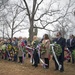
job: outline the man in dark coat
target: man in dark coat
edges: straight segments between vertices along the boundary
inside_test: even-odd
[[[67,45],[68,49],[71,51],[71,55],[72,53],[75,48],[75,39],[73,35],[70,35],[70,37],[67,41]],[[75,61],[73,55],[72,56],[72,63],[74,64]],[[70,62],[71,58],[70,60],[67,62]]]
[[[38,49],[36,49],[39,42],[38,41],[36,36],[34,36],[33,39],[34,40],[32,45],[34,49],[33,52],[33,56],[32,63],[34,59],[34,64],[32,66],[38,67],[39,62],[40,60],[39,61]]]
[[[61,66],[60,72],[63,72],[64,70],[63,61],[64,63],[64,49],[66,44],[66,40],[65,39],[61,37],[61,33],[59,31],[56,36],[57,36],[56,40],[55,38],[53,42],[55,42],[60,45],[62,49],[62,52],[59,57],[58,55],[57,58],[62,67]],[[55,70],[58,70],[59,67],[54,57],[53,57],[55,64]]]

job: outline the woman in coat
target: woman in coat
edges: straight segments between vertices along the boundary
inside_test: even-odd
[[[45,33],[42,43],[43,44],[45,48],[44,47],[45,51],[42,55],[41,53],[41,57],[44,59],[45,65],[46,63],[45,68],[48,69],[49,67],[49,56],[50,44],[49,36],[46,34]]]

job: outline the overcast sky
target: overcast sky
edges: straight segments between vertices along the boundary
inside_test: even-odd
[[[14,36],[17,37],[21,36],[24,37],[29,37],[29,35],[28,30],[22,30],[22,31],[15,34]],[[49,33],[47,31],[43,30],[39,30],[38,33],[39,34],[36,36],[41,37],[46,33]],[[68,0],[57,0],[60,1],[60,6],[63,7],[67,2],[68,4]],[[13,3],[14,4],[15,3],[19,3],[19,0],[10,0],[11,5]],[[51,7],[55,8],[53,9],[57,9],[57,4],[53,4],[55,5]],[[30,6],[31,6],[32,3],[30,2],[33,0],[27,0]],[[51,1],[49,0],[44,0],[47,5],[48,1]],[[40,5],[45,8],[46,8],[45,5],[45,4]],[[49,28],[51,28],[51,26],[46,27]],[[39,1],[41,0],[36,0]]]

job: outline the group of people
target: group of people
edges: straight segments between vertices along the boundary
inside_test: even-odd
[[[24,63],[25,52],[26,54],[25,50],[24,45],[27,45],[27,40],[26,42],[25,38],[19,37],[18,39],[16,38],[10,39],[0,40],[0,56],[1,58],[6,60],[13,61],[17,62],[17,61],[22,63],[23,61]]]
[[[62,37],[62,35],[61,32],[57,32],[57,34],[56,34],[56,38],[52,40],[52,43],[56,43],[56,44],[59,44],[61,46],[62,51],[59,56],[56,55],[56,57],[60,65],[61,65],[60,72],[63,72],[64,71],[64,61],[66,60],[64,58],[65,57],[65,53],[64,52],[65,52],[65,49],[68,49],[67,51],[69,52],[69,54],[70,55],[69,58],[67,59],[67,62],[71,62],[72,61],[72,64],[74,64],[75,63],[75,58],[74,55],[72,54],[75,49],[75,38],[74,35],[71,34],[70,36],[69,39],[66,39]],[[43,67],[47,69],[49,68],[49,58],[51,58],[49,57],[50,56],[50,53],[49,50],[50,50],[50,44],[51,44],[51,41],[48,35],[46,34],[43,36],[43,39],[40,41],[41,44],[44,44],[44,47],[42,49],[40,49],[40,53],[41,54],[40,57],[44,60],[45,64],[47,64]],[[59,66],[58,63],[56,62],[56,60],[54,56],[52,57],[54,61],[55,64],[55,71],[59,70]],[[43,50],[43,53],[41,53],[41,50]],[[44,50],[46,50],[44,51]],[[37,59],[37,58],[36,58]],[[35,61],[36,61],[36,60]]]
[[[50,47],[51,41],[48,35],[49,34],[45,34],[41,40],[39,41],[37,37],[38,36],[34,36],[31,44],[29,45],[27,45],[27,40],[26,42],[25,38],[20,37],[19,39],[15,38],[6,40],[2,42],[2,45],[5,45],[4,49],[3,46],[1,51],[2,53],[0,54],[3,59],[7,59],[11,61],[12,59],[12,61],[16,61],[17,63],[17,61],[21,63],[24,62],[24,58],[25,58],[27,52],[29,55],[30,55],[32,63],[32,66],[37,67],[38,67],[38,65],[40,62],[40,58],[44,61],[44,65],[43,68],[48,69],[49,67],[50,52]],[[72,56],[72,53],[75,48],[75,39],[73,35],[70,35],[70,37],[67,41],[66,39],[62,37],[60,32],[59,31],[56,35],[56,39],[55,37],[52,41],[52,43],[56,43],[60,45],[62,50],[61,54],[58,56],[56,54],[56,57],[60,65],[61,65],[60,72],[63,72],[64,70],[64,52],[65,48],[69,48],[68,49],[71,53],[71,57],[69,60],[68,58],[68,62],[71,62],[71,59],[72,57],[72,61],[73,65],[75,61],[73,54]],[[54,56],[52,57],[55,64],[55,71],[58,70],[59,70],[59,66],[56,61],[55,57]]]
[[[52,40],[54,41],[52,42],[55,42],[61,46],[62,50],[61,54],[59,55],[61,56],[57,56],[58,61],[61,66],[60,72],[63,72],[64,70],[64,64],[65,58],[64,60],[65,54],[65,49],[68,49],[69,52],[68,52],[70,56],[69,57],[67,61],[67,62],[71,62],[71,60],[73,65],[75,62],[75,58],[73,54],[72,54],[75,49],[75,39],[74,35],[71,34],[69,37],[69,39],[67,39],[63,38],[61,32],[59,32],[56,34],[56,38]],[[55,63],[55,71],[59,70],[59,67],[53,55],[53,59]]]

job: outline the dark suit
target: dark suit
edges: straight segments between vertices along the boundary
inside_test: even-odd
[[[38,50],[36,48],[39,42],[36,40],[33,44],[34,49],[33,53],[34,65],[36,68],[38,65],[40,60],[39,59]]]
[[[55,42],[61,46],[62,50],[62,52],[60,56],[57,56],[57,58],[59,62],[62,66],[62,69],[61,67],[60,71],[64,71],[63,63],[64,59],[64,49],[66,44],[66,40],[65,39],[61,37],[61,38],[58,39],[57,37],[54,41]],[[56,70],[58,70],[58,66],[54,58],[53,56],[53,58],[55,62],[55,66]]]
[[[67,46],[68,48],[71,52],[72,53],[75,48],[75,39],[73,38],[70,42],[70,39],[67,40]],[[75,60],[74,59],[73,54],[72,56],[72,62],[73,64]]]

